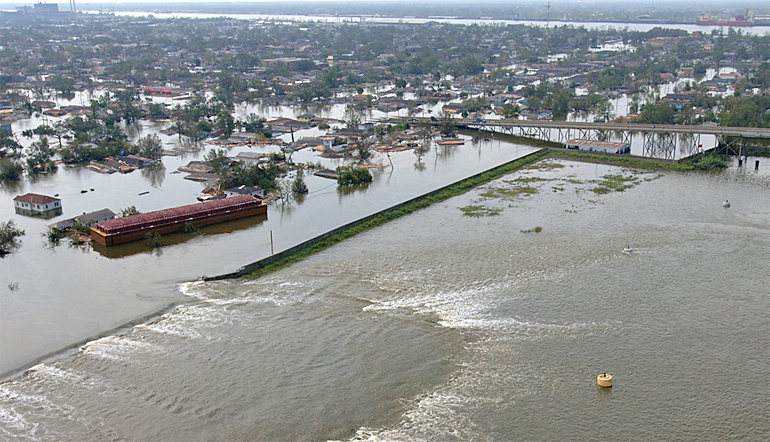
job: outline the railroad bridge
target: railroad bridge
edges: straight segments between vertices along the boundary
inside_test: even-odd
[[[685,157],[705,151],[701,138],[705,134],[714,137],[721,153],[746,157],[746,147],[749,141],[763,139],[770,143],[770,128],[729,127],[702,125],[659,125],[632,123],[602,122],[582,122],[539,120],[520,120],[516,119],[490,120],[455,118],[451,121],[455,126],[482,129],[562,143],[572,139],[582,139],[602,141],[618,140],[629,145],[635,136],[642,136],[643,156],[668,159],[675,159],[677,141]],[[410,120],[428,121],[434,124],[440,124],[440,120],[424,118]]]

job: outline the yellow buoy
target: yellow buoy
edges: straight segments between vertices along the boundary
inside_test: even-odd
[[[609,374],[605,373],[603,373],[597,376],[597,383],[600,387],[604,387],[607,388],[612,387],[613,383],[613,376]]]

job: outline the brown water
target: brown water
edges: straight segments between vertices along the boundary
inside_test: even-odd
[[[203,156],[207,150],[183,157],[165,157],[161,169],[137,171],[127,175],[104,175],[82,168],[63,167],[54,173],[1,188],[0,220],[12,219],[26,232],[20,249],[0,260],[0,376],[28,366],[40,358],[147,316],[187,299],[176,290],[176,284],[203,276],[230,273],[243,265],[270,256],[271,250],[281,251],[346,223],[532,152],[531,147],[496,141],[469,143],[464,146],[448,147],[435,146],[418,162],[412,151],[391,154],[394,168],[373,169],[374,181],[369,187],[341,193],[333,180],[310,176],[305,177],[310,192],[302,202],[272,203],[266,219],[260,217],[205,228],[203,235],[174,235],[164,238],[165,248],[150,250],[142,241],[110,248],[70,247],[65,240],[59,247],[49,247],[43,237],[48,224],[86,212],[109,208],[116,212],[133,205],[143,212],[196,203],[195,195],[204,187],[199,183],[183,179],[186,174],[174,173],[178,167]],[[28,192],[60,196],[64,212],[61,216],[48,220],[14,214],[12,198]],[[294,162],[321,162],[333,169],[342,160],[324,160],[306,149],[293,154]],[[233,157],[240,151],[276,151],[276,145],[262,148],[233,148],[227,153]],[[387,157],[380,154],[376,161],[389,164]],[[158,127],[147,125],[143,132],[157,131]],[[163,137],[165,143],[178,143],[175,138]],[[8,287],[15,283],[18,288],[12,291]]]
[[[398,440],[402,441],[615,440],[765,440],[770,439],[770,343],[770,299],[768,295],[770,234],[770,181],[766,175],[734,169],[722,174],[641,173],[602,165],[554,162],[538,169],[516,173],[474,191],[360,235],[296,265],[255,281],[181,284],[180,289],[190,300],[162,317],[122,333],[91,342],[69,356],[36,367],[20,377],[0,385],[0,440]],[[622,192],[594,193],[606,174],[634,177],[635,185]],[[498,216],[469,217],[459,209],[473,206],[499,210]],[[613,373],[615,386],[605,391],[593,385],[597,373]],[[723,208],[720,202],[729,197],[733,207]]]

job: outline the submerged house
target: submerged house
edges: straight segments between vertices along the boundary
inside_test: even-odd
[[[258,198],[264,198],[264,189],[257,188],[251,186],[241,185],[236,187],[230,188],[224,190],[226,197],[231,197],[241,195],[247,195]]]
[[[79,223],[89,225],[115,218],[116,214],[108,208],[105,208],[100,210],[79,215],[50,225],[51,228],[62,231],[66,231]]]
[[[61,199],[57,198],[35,193],[29,193],[14,197],[14,207],[17,214],[32,216],[41,216],[45,218],[49,218],[60,215],[62,211]]]

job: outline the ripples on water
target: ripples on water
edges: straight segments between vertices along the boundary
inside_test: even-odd
[[[519,173],[515,177],[546,177],[529,196],[484,198],[485,187],[370,231],[299,264],[258,280],[184,284],[181,288],[193,301],[128,333],[91,342],[69,357],[35,367],[19,378],[0,385],[0,438],[8,440],[431,440],[765,440],[769,438],[768,330],[770,307],[767,292],[770,207],[766,180],[676,174],[652,175],[603,166],[563,163],[566,167]],[[639,184],[623,193],[595,194],[590,189],[608,173],[640,176]],[[460,207],[479,204],[500,209],[500,215],[476,218],[462,215]],[[617,381],[611,391],[601,391],[592,383],[597,373],[611,372]],[[734,206],[727,210],[720,206],[726,192]],[[540,225],[541,233],[522,233]],[[630,244],[635,253],[621,253]]]

